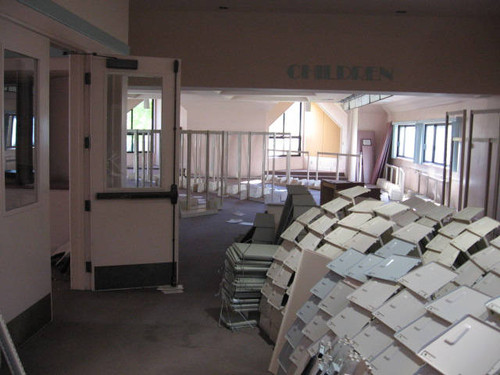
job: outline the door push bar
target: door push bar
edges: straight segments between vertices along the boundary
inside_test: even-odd
[[[149,192],[145,191],[137,192],[114,192],[96,193],[96,199],[101,200],[126,199],[164,199],[169,198],[172,204],[177,204],[179,195],[178,188],[176,184],[171,184],[171,190],[167,192],[159,192],[153,191]]]

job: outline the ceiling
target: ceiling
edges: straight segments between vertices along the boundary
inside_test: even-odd
[[[200,90],[182,89],[182,103],[189,105],[202,101],[208,101],[215,104],[218,102],[251,102],[269,105],[273,103],[284,102],[293,102],[338,103],[343,99],[351,95],[351,93],[345,92],[332,92],[285,90],[226,89],[222,90]],[[477,95],[449,94],[397,94],[377,102],[370,104],[370,108],[377,108],[389,112],[409,111],[424,108],[431,108],[435,106],[448,105],[469,99],[477,99],[485,96]]]
[[[406,15],[423,16],[459,16],[463,17],[478,16],[500,16],[500,0],[494,0],[220,0],[216,1],[210,0],[131,0],[132,6],[152,10],[181,11],[260,12],[293,13],[349,14],[380,15],[395,15],[402,16]]]

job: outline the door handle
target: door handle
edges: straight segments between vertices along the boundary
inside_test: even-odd
[[[114,200],[123,199],[127,200],[132,199],[169,199],[173,205],[177,204],[179,195],[178,188],[176,184],[171,184],[171,191],[163,191],[159,192],[155,191],[147,192],[148,191],[134,192],[110,192],[96,193],[96,200]]]

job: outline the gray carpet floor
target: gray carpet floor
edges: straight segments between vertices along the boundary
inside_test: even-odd
[[[259,203],[226,199],[222,210],[216,215],[182,219],[180,227],[180,283],[186,288],[183,294],[166,295],[154,289],[107,292],[69,291],[68,281],[56,276],[53,282],[53,297],[54,317],[53,322],[22,346],[19,353],[28,374],[68,374],[83,375],[94,374],[237,375],[266,374],[273,347],[261,334],[258,328],[246,328],[235,333],[217,324],[221,299],[217,296],[225,250],[237,236],[248,232],[249,226],[225,223],[238,211],[246,213],[241,219],[252,222],[256,212],[264,212],[265,206]],[[7,373],[4,368],[0,373]]]

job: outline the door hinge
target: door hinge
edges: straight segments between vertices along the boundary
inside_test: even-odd
[[[179,67],[180,65],[179,60],[175,60],[174,63],[174,73],[178,73],[179,71]]]
[[[91,74],[90,72],[86,72],[84,75],[84,79],[85,85],[90,85],[91,83]]]
[[[90,212],[91,210],[91,201],[89,200],[85,200],[85,201],[84,205],[85,211]]]
[[[92,263],[90,261],[86,261],[88,262],[85,262],[85,270],[87,273],[91,273],[92,271]]]
[[[91,142],[90,141],[90,137],[85,137],[84,140],[84,148],[86,149],[90,149]]]

